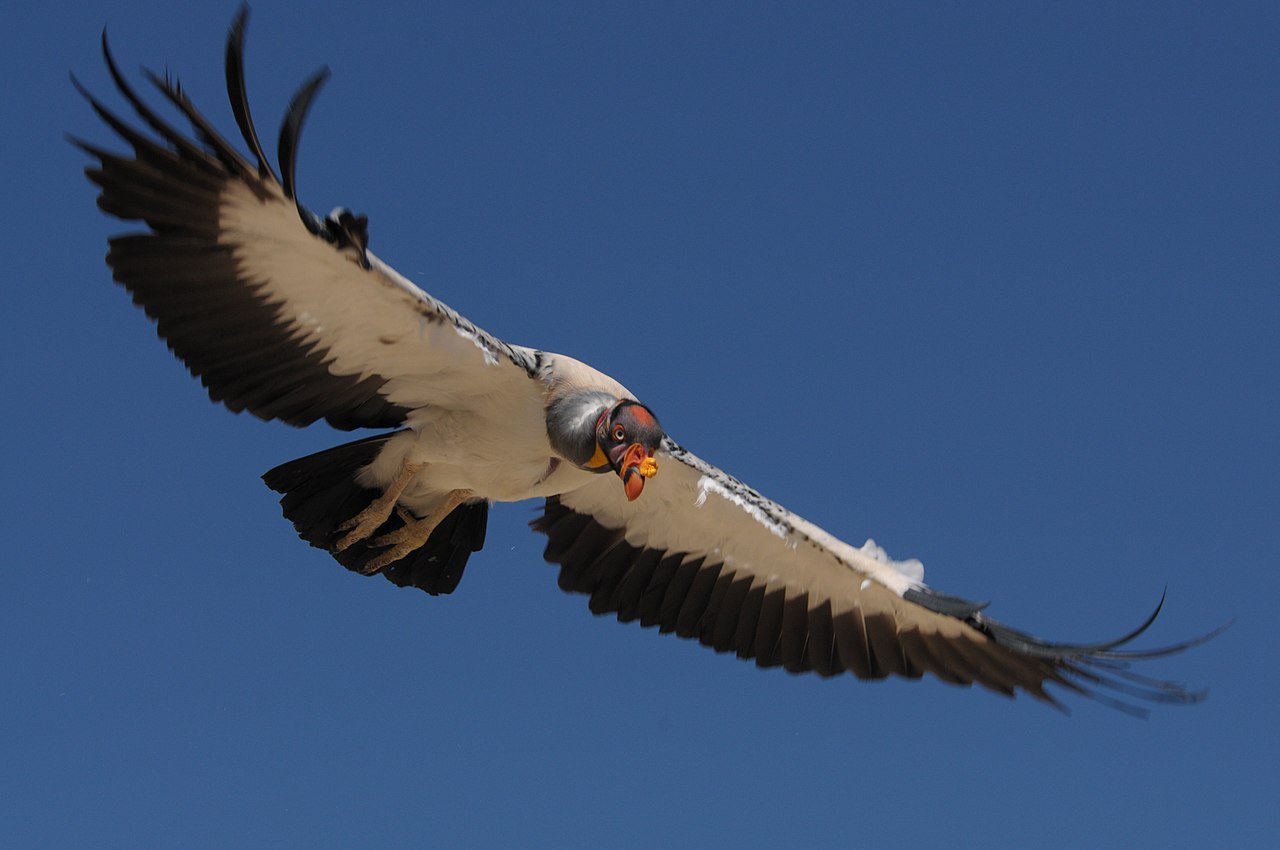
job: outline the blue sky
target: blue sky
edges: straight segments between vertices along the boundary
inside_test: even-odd
[[[235,132],[221,87],[221,50],[234,3],[90,2],[9,13],[4,30],[7,302],[0,354],[6,463],[0,505],[6,541],[0,578],[0,838],[12,846],[415,846],[1264,846],[1275,832],[1277,563],[1280,184],[1277,163],[1280,13],[1269,3],[745,4],[256,4],[248,37],[248,84],[259,126],[270,136],[294,86],[322,63],[333,69],[302,140],[300,196],[319,211],[343,204],[370,215],[373,250],[485,328],[510,340],[572,354],[618,377],[652,406],[676,439],[839,536],[922,559],[934,587],[992,603],[995,616],[1050,637],[1094,639],[1126,631],[1169,591],[1151,642],[1180,640],[1236,617],[1236,627],[1206,647],[1146,669],[1212,690],[1208,702],[1135,720],[1079,700],[1070,719],[1036,704],[927,682],[825,681],[759,669],[695,645],[590,615],[582,598],[562,595],[527,523],[533,504],[500,506],[457,594],[437,599],[352,575],[298,540],[257,476],[277,463],[348,439],[321,426],[304,431],[233,415],[209,403],[105,269],[105,237],[125,228],[100,214],[65,131],[102,142],[110,138],[67,82],[67,71],[109,96],[96,39],[106,22],[123,69],[170,68],[219,127]],[[626,332],[618,316],[643,303],[644,333]]]

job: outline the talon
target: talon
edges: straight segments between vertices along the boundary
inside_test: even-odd
[[[360,570],[362,574],[371,575],[415,551],[426,543],[435,525],[428,527],[426,520],[418,520],[393,532],[375,539],[370,544],[374,546],[393,546],[366,563]]]
[[[342,552],[355,543],[367,538],[386,521],[386,515],[377,510],[369,510],[378,506],[375,501],[373,505],[343,523],[338,527],[337,531],[352,530],[334,544],[334,551]]]
[[[411,552],[413,548],[408,548],[404,551],[400,551],[401,547],[398,547],[382,554],[368,562],[359,570],[360,574],[370,576],[378,573],[384,568],[398,560]]]
[[[439,524],[458,506],[475,495],[470,491],[459,490],[451,492],[446,500],[427,516],[422,518],[414,517],[410,511],[397,506],[397,514],[404,522],[404,526],[370,541],[370,545],[376,547],[392,546],[389,550],[382,552],[364,564],[360,571],[363,575],[372,575],[420,548],[426,543]]]
[[[397,508],[397,514],[405,524],[401,527],[371,540],[369,545],[375,547],[386,547],[409,540],[414,535],[413,528],[423,522],[402,508]],[[426,542],[424,538],[421,542]]]
[[[333,551],[342,552],[354,544],[366,539],[378,529],[389,517],[393,508],[401,510],[397,504],[397,500],[412,478],[425,465],[421,463],[411,463],[406,461],[397,476],[382,494],[356,515],[342,522],[334,531],[339,532],[350,531],[333,545]]]

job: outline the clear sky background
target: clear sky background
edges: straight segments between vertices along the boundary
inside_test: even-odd
[[[9,10],[0,37],[4,107],[3,485],[0,489],[0,842],[8,846],[783,846],[1186,847],[1275,845],[1278,742],[1276,728],[1280,315],[1280,13],[1274,3],[514,4],[256,3],[248,36],[248,86],[260,129],[270,138],[294,86],[322,63],[334,70],[302,139],[300,195],[320,212],[342,203],[371,216],[372,249],[431,292],[505,339],[572,354],[618,377],[651,405],[677,440],[855,545],[871,535],[897,557],[920,557],[935,588],[993,602],[993,615],[1051,638],[1095,640],[1128,630],[1169,590],[1150,643],[1181,640],[1236,617],[1235,627],[1208,646],[1144,669],[1212,690],[1204,705],[1156,709],[1145,722],[1075,699],[1073,714],[938,683],[796,677],[588,613],[585,598],[562,595],[527,523],[534,504],[500,505],[456,595],[439,599],[350,574],[297,539],[258,475],[275,464],[351,438],[318,425],[304,432],[216,408],[168,352],[104,267],[105,237],[126,227],[100,214],[67,131],[104,143],[111,138],[68,84],[68,70],[119,107],[97,52],[105,23],[124,69],[171,69],[224,132],[236,132],[222,89],[222,43],[235,3],[79,2]]]

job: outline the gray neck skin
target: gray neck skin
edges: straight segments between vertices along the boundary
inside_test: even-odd
[[[560,456],[579,467],[583,467],[593,457],[596,447],[595,426],[602,411],[617,401],[616,397],[602,391],[586,391],[556,400],[547,410],[546,417],[547,432],[552,447]]]

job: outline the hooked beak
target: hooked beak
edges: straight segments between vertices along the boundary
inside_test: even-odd
[[[653,477],[657,471],[657,464],[651,452],[639,443],[634,443],[626,448],[618,468],[618,474],[623,483],[625,492],[629,501],[633,501],[640,496],[644,486],[645,479]]]

